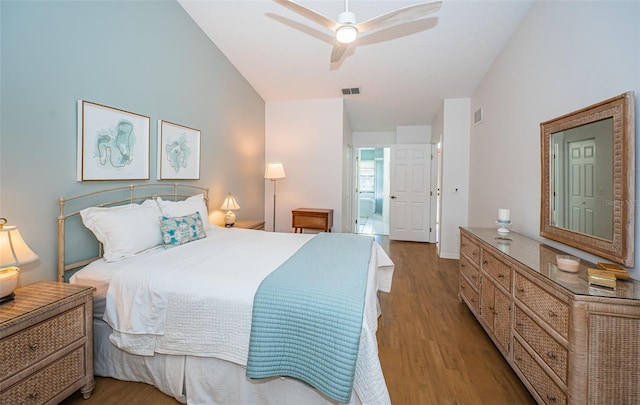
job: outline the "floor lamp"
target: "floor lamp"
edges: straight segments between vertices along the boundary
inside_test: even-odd
[[[264,178],[272,180],[273,186],[273,226],[272,231],[275,232],[276,214],[276,180],[285,178],[285,173],[284,168],[282,163],[278,162],[272,162],[268,163],[267,162]]]

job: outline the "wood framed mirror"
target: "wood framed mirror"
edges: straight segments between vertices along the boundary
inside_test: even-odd
[[[628,92],[621,95],[545,122],[541,123],[541,147],[542,169],[541,218],[540,235],[629,267],[634,265],[635,164],[634,93]]]

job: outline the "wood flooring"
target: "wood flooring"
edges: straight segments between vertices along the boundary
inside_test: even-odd
[[[391,293],[379,293],[382,312],[378,329],[379,355],[392,403],[396,405],[464,404],[536,404],[533,399],[490,340],[466,306],[458,301],[458,260],[438,259],[435,244],[391,241],[384,237],[377,239],[396,264]],[[178,404],[176,400],[147,384],[127,382],[97,377],[93,396],[85,401],[78,392],[64,401],[63,405],[94,405],[139,404],[152,405]]]

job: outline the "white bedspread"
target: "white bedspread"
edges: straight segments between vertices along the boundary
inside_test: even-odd
[[[151,355],[158,353],[219,358],[245,366],[248,353],[253,297],[261,281],[314,235],[264,232],[239,229],[217,229],[204,239],[175,248],[151,252],[147,257],[136,257],[130,265],[120,263],[109,284],[104,319],[114,330],[110,340],[122,350],[139,355]],[[363,404],[388,404],[389,398],[378,359],[376,336],[378,311],[376,291],[390,291],[393,263],[379,245],[374,244],[369,274],[362,332],[354,387]]]

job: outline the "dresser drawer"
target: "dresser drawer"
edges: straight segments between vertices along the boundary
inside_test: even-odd
[[[464,277],[460,277],[460,292],[462,296],[467,303],[475,314],[479,314],[479,297],[478,293]]]
[[[566,385],[567,381],[568,351],[545,331],[519,308],[516,306],[515,317],[515,329],[520,335],[558,376]]]
[[[468,238],[461,234],[461,253],[467,256],[471,261],[477,265],[481,264],[480,263],[480,248],[477,244],[473,242]]]
[[[22,370],[52,354],[66,347],[73,342],[85,336],[85,315],[84,306],[79,306],[61,314],[9,336],[0,341],[0,380],[4,380]]]
[[[85,374],[84,363],[85,365],[85,358],[84,347],[81,346],[28,378],[19,382],[0,394],[3,404],[19,404],[29,405],[42,404],[46,403],[59,394],[75,382],[81,380]]]
[[[485,250],[484,249],[482,257],[482,269],[488,273],[503,287],[508,291],[511,291],[511,267],[492,254]]]
[[[541,318],[558,333],[566,339],[568,338],[569,318],[569,306],[565,304],[541,288],[537,286],[516,271],[515,276],[515,297]]]
[[[530,354],[524,348],[518,340],[514,338],[514,362],[516,366],[533,387],[536,392],[545,404],[552,405],[558,405],[567,404],[567,396],[563,391],[545,372]]]
[[[472,264],[465,256],[461,256],[459,264],[461,273],[465,275],[470,282],[477,288],[481,287],[480,286],[480,273],[477,267]]]

